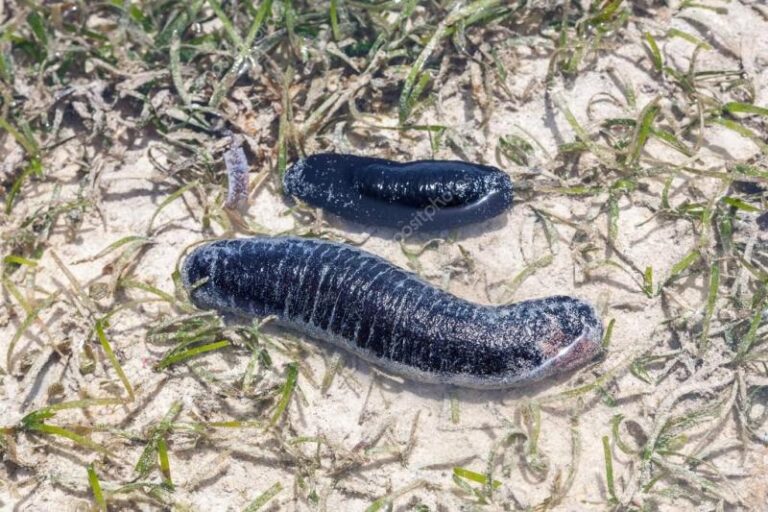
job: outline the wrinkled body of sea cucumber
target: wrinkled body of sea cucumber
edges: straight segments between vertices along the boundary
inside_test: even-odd
[[[184,260],[182,278],[192,300],[198,307],[246,316],[265,317],[274,314],[278,323],[345,349],[389,372],[420,381],[451,384],[475,388],[503,388],[527,383],[583,365],[602,351],[602,322],[591,305],[574,297],[558,296],[499,306],[481,305],[461,299],[428,283],[417,276],[361,249],[337,243],[291,237],[260,237],[256,238],[216,241],[197,248]]]
[[[382,159],[343,154],[316,154],[300,160],[286,171],[283,182],[285,192],[311,205],[353,221],[373,225],[400,228],[410,225],[412,229],[431,230],[448,229],[479,222],[498,216],[511,206],[513,197],[512,181],[507,174],[494,167],[458,161],[425,160],[403,163]]]

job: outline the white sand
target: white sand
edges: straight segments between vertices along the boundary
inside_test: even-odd
[[[284,485],[268,510],[362,510],[379,497],[417,485],[395,501],[395,510],[410,510],[418,502],[434,510],[458,510],[474,501],[451,481],[454,465],[484,473],[491,448],[525,423],[519,417],[528,400],[542,398],[595,379],[609,369],[621,367],[621,377],[609,387],[618,404],[611,407],[593,395],[550,404],[543,410],[540,449],[550,468],[539,480],[522,467],[520,451],[512,445],[495,465],[494,476],[501,484],[487,510],[510,510],[538,503],[550,495],[554,479],[565,479],[572,465],[571,430],[576,424],[579,448],[578,467],[573,485],[556,510],[606,510],[606,491],[602,437],[611,435],[611,418],[620,413],[649,429],[666,396],[691,382],[682,367],[653,388],[626,372],[628,357],[649,349],[659,354],[680,347],[661,323],[665,318],[660,297],[648,298],[629,275],[608,265],[588,270],[581,250],[593,243],[592,261],[620,260],[604,243],[608,218],[600,210],[607,196],[569,198],[557,193],[518,203],[505,218],[460,231],[458,243],[442,243],[419,258],[420,273],[459,296],[483,302],[503,300],[503,284],[547,252],[543,226],[532,209],[544,210],[582,226],[589,239],[574,238],[575,230],[559,223],[553,263],[530,276],[507,300],[571,293],[599,305],[606,320],[617,322],[606,360],[598,366],[520,390],[481,392],[417,384],[379,375],[363,361],[307,339],[302,342],[301,364],[312,373],[299,376],[300,393],[291,401],[282,435],[284,442],[302,436],[323,438],[320,448],[315,442],[280,445],[276,436],[257,429],[219,429],[200,441],[178,429],[168,438],[176,502],[198,510],[240,510],[277,481]],[[263,420],[269,416],[254,396],[231,397],[195,377],[183,366],[161,374],[151,368],[165,347],[146,343],[147,326],[161,316],[180,315],[162,303],[151,303],[121,312],[113,318],[107,333],[139,398],[139,412],[129,415],[134,406],[90,407],[88,414],[67,410],[50,421],[54,424],[110,424],[125,432],[140,433],[158,421],[176,400],[184,407],[177,421]],[[92,211],[85,215],[76,239],[69,240],[64,219],[60,219],[38,268],[35,283],[41,290],[72,289],[51,255],[55,252],[80,283],[111,280],[106,265],[115,255],[80,263],[126,235],[142,235],[157,205],[176,188],[154,169],[147,152],[165,141],[143,140],[95,157],[101,167],[94,192],[101,200],[102,219]],[[573,141],[573,133],[560,111],[548,117],[542,87],[549,59],[521,45],[497,48],[509,71],[506,84],[517,97],[515,102],[492,97],[487,130],[481,129],[482,110],[470,93],[469,73],[449,69],[437,103],[421,114],[420,122],[448,125],[470,159],[502,166],[515,175],[522,170],[495,158],[497,137],[526,130],[553,156],[559,143]],[[92,374],[81,375],[77,370],[88,328],[68,297],[43,314],[50,337],[38,322],[14,348],[14,374],[1,377],[0,413],[4,425],[13,425],[25,414],[46,404],[48,386],[61,384],[66,400],[120,394],[119,380],[96,344],[99,363]],[[639,110],[659,93],[666,100],[639,41],[644,28],[635,25],[628,33],[626,44],[615,44],[572,83],[555,85],[558,95],[590,132],[605,117],[637,117]],[[86,510],[89,497],[85,465],[101,458],[59,440],[40,451],[40,438],[18,434],[15,459],[0,470],[0,503],[9,510],[43,510],[55,504],[62,510]],[[756,105],[768,104],[768,22],[748,5],[732,1],[727,16],[696,8],[657,24],[694,32],[684,18],[698,19],[722,48],[700,53],[699,68],[735,68],[737,54],[756,90]],[[641,269],[652,264],[656,284],[693,248],[698,238],[687,222],[655,218],[636,193],[634,203],[621,199],[617,248]],[[184,196],[195,216],[178,200],[163,210],[154,223],[163,226],[131,277],[171,292],[171,273],[183,249],[202,238],[199,202],[190,192]],[[728,478],[744,509],[768,510],[766,479],[768,449],[749,440],[743,452],[728,451],[709,460]],[[426,134],[367,129],[361,120],[352,130],[364,140],[375,133],[365,152],[400,158],[457,158],[448,147],[433,156]],[[694,166],[721,171],[726,162],[759,154],[758,146],[728,130],[711,128]],[[92,436],[119,455],[115,462],[96,464],[105,487],[128,480],[144,445],[104,432]],[[285,202],[268,187],[255,196],[247,217],[275,232],[293,227]],[[226,383],[241,377],[250,358],[247,349],[230,349],[196,360]],[[720,181],[680,176],[671,187],[672,204],[718,196]],[[593,122],[586,113],[590,100],[600,93],[622,96],[607,72],[611,69],[635,86],[638,107],[625,111],[603,102],[593,106]],[[24,187],[24,198],[2,224],[9,227],[51,199],[51,183]],[[701,276],[676,289],[680,299],[667,307],[686,315],[705,301],[707,284]],[[403,266],[410,264],[388,230],[375,230],[362,246]],[[25,316],[15,300],[0,304],[0,354],[6,354],[9,341]],[[68,341],[74,355],[45,365],[39,384],[18,371],[21,366],[46,363],[44,347]],[[73,165],[49,165],[66,201],[76,196],[80,180]],[[677,38],[662,45],[668,60],[685,67],[694,46]],[[635,470],[627,456],[614,448],[614,464],[619,495]],[[341,355],[341,369],[326,395],[318,387],[329,363]],[[255,132],[275,118],[271,111],[241,117]],[[652,140],[647,154],[681,162],[681,155]],[[722,443],[735,436],[735,418],[731,415],[712,443]],[[656,205],[664,183],[648,179],[647,203]],[[558,165],[537,149],[535,165],[550,171]],[[682,498],[663,504],[665,510],[691,509],[691,503]],[[74,145],[63,146],[56,161],[74,162]],[[359,228],[331,218],[334,226],[359,238]],[[396,125],[397,111],[376,118],[379,124]],[[272,350],[277,368],[292,360]],[[333,149],[332,141],[321,141],[308,149]],[[2,154],[13,154],[15,145],[6,138]],[[402,148],[403,155],[383,153],[384,146]],[[452,422],[451,399],[459,409],[458,422]],[[471,256],[472,266],[467,269],[459,247]],[[149,511],[156,506],[142,501],[135,508]],[[584,157],[578,168],[586,169],[595,163]],[[266,160],[253,166],[262,171],[273,163]],[[696,402],[678,403],[678,413]],[[313,488],[318,504],[306,500]],[[707,362],[718,362],[715,349]]]

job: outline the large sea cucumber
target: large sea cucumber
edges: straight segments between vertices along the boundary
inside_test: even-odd
[[[512,204],[513,192],[512,182],[507,174],[494,167],[458,161],[424,160],[405,163],[399,163],[384,159],[342,154],[314,154],[298,161],[285,172],[283,183],[285,192],[309,204],[350,220],[362,223],[397,228],[409,226],[423,230],[434,230],[454,228],[496,217],[508,209]]]
[[[558,296],[501,306],[481,305],[461,299],[428,283],[417,276],[361,249],[337,243],[292,237],[257,237],[257,238],[216,241],[197,248],[184,260],[182,278],[193,302],[199,307],[248,316],[263,317],[274,314],[280,324],[341,347],[386,370],[415,380],[477,388],[502,388],[531,382],[559,372],[572,369],[594,358],[602,349],[602,323],[592,306],[576,298]]]

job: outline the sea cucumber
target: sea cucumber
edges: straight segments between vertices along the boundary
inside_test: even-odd
[[[225,151],[223,156],[228,178],[228,189],[225,203],[225,207],[229,209],[244,210],[247,208],[248,198],[248,162],[244,151],[242,147],[243,141],[243,135],[231,135],[229,148]]]
[[[513,195],[512,181],[507,174],[494,167],[458,161],[423,160],[406,163],[399,163],[384,159],[342,154],[315,154],[298,161],[287,170],[283,179],[284,191],[313,206],[321,208],[346,219],[367,224],[397,228],[411,227],[412,231],[449,229],[483,221],[499,215],[511,206]]]
[[[426,282],[416,275],[358,248],[332,242],[292,237],[257,237],[253,238],[216,241],[199,247],[189,254],[182,267],[182,280],[194,304],[201,308],[255,317],[275,316],[280,324],[343,348],[388,371],[415,380],[477,388],[502,388],[531,382],[559,372],[572,369],[594,358],[602,351],[602,322],[591,305],[573,297],[557,296],[500,306],[481,305],[461,299]]]

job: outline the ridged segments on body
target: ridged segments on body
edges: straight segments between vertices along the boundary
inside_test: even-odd
[[[421,230],[449,229],[483,221],[500,215],[511,206],[513,197],[512,183],[508,175],[494,167],[458,161],[428,160],[400,163],[384,159],[342,154],[315,154],[299,161],[286,170],[283,182],[285,192],[310,204],[347,219],[367,224],[399,228],[407,226]]]
[[[497,307],[476,304],[456,297],[424,281],[417,276],[360,249],[336,243],[289,237],[247,239],[217,241],[195,249],[184,262],[182,277],[195,305],[243,315],[262,317],[275,314],[280,323],[351,351],[389,371],[422,381],[446,383],[479,388],[499,388],[540,379],[555,372],[570,369],[594,357],[600,350],[602,324],[591,306],[575,298],[560,296]]]

